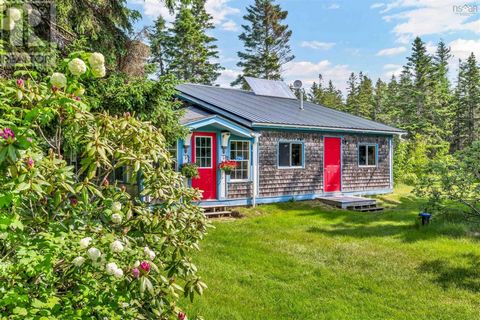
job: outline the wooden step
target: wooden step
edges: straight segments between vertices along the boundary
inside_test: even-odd
[[[208,212],[204,212],[205,216],[209,218],[214,217],[227,217],[232,215],[232,212],[227,210],[225,211],[220,211]]]

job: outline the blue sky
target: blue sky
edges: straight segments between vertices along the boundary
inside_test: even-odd
[[[472,50],[480,59],[480,2],[465,2],[454,0],[439,0],[351,1],[317,0],[277,0],[283,9],[289,12],[286,22],[293,32],[290,43],[296,59],[284,67],[283,74],[285,81],[289,83],[296,79],[300,79],[308,86],[322,73],[325,80],[333,80],[336,86],[343,90],[350,72],[362,71],[373,78],[389,79],[392,74],[398,74],[410,50],[410,44],[413,38],[418,35],[427,43],[428,51],[433,52],[438,41],[442,39],[450,46],[455,57],[452,61],[452,80],[458,64],[458,59],[467,57]],[[228,86],[240,70],[236,67],[237,51],[242,50],[242,43],[237,39],[240,33],[246,6],[252,4],[254,0],[207,0],[207,11],[213,16],[216,27],[212,34],[217,38],[220,51],[220,62],[225,69],[218,81],[221,86]],[[137,24],[137,28],[153,24],[154,19],[161,14],[168,20],[172,19],[160,0],[128,0],[129,7],[140,10],[144,18]]]

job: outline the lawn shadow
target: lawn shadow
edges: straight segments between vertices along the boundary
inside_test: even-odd
[[[474,292],[480,291],[480,257],[472,253],[457,256],[457,258],[461,259],[462,265],[458,265],[459,261],[456,266],[452,260],[453,259],[446,260],[440,259],[424,262],[418,269],[418,271],[428,273],[434,276],[434,280],[433,281],[441,286],[444,290],[455,287]]]

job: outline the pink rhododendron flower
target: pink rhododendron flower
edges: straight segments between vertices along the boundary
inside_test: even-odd
[[[186,319],[186,314],[182,312],[179,312],[178,315],[178,319],[181,320],[186,320],[187,318]]]
[[[140,272],[138,268],[134,268],[133,267],[132,272],[133,277],[137,279],[138,277],[139,279]]]
[[[146,272],[148,273],[149,272],[151,267],[149,262],[145,261],[142,261],[140,265],[140,268]]]
[[[22,79],[18,79],[17,78],[16,83],[18,87],[23,87],[24,85],[24,80]]]
[[[13,131],[9,128],[6,128],[2,131],[0,131],[0,137],[1,137],[6,140],[10,140],[9,139],[13,140],[15,137],[15,135]]]
[[[77,101],[81,101],[81,97],[76,96],[75,99]]]
[[[30,169],[34,167],[34,160],[32,158],[28,158],[27,163],[28,168],[30,168]]]

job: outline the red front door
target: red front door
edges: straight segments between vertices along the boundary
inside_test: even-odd
[[[337,192],[341,190],[341,138],[325,137],[324,140],[324,192]]]
[[[209,133],[197,132],[192,134],[192,162],[197,163],[199,174],[199,178],[195,179],[192,179],[192,187],[197,188],[203,191],[202,198],[204,200],[217,198],[217,194],[216,151],[216,133]]]

